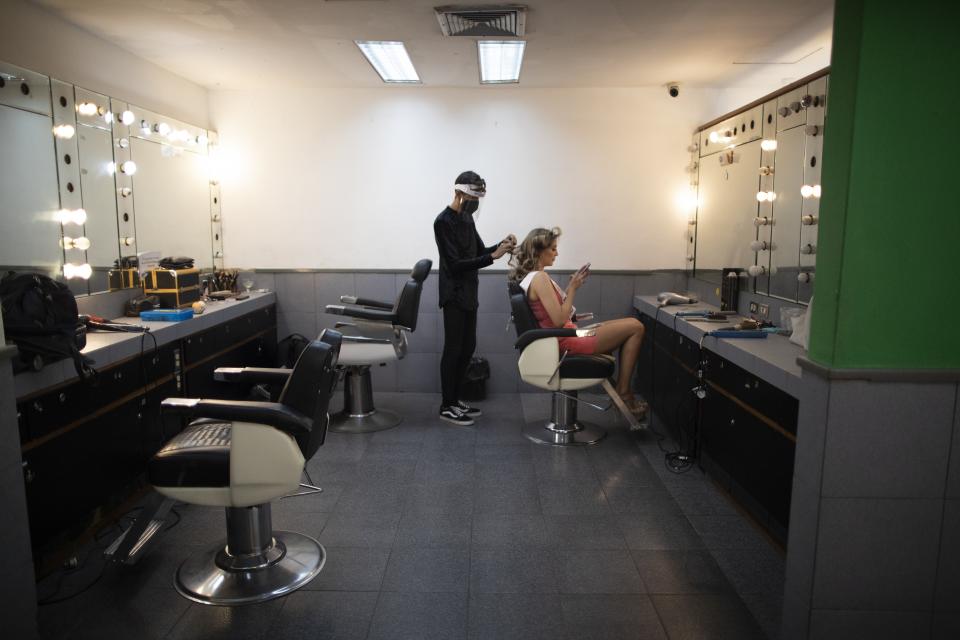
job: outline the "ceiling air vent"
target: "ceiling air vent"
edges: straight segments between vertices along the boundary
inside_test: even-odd
[[[444,36],[503,37],[519,37],[524,35],[527,7],[523,5],[485,5],[476,7],[448,6],[435,7],[435,11]]]

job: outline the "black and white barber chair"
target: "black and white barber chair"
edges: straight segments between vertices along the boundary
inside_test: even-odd
[[[561,352],[558,338],[595,335],[594,329],[554,328],[541,328],[529,306],[524,291],[517,285],[509,283],[509,291],[513,320],[518,337],[514,347],[520,350],[518,365],[521,379],[529,384],[552,392],[551,415],[546,424],[535,422],[525,426],[524,436],[537,443],[564,446],[587,445],[596,443],[605,437],[606,431],[578,420],[578,391],[604,383],[613,374],[615,366],[614,359],[607,355],[566,354]]]
[[[256,369],[231,369],[229,379],[250,382],[285,382],[277,403],[171,398],[162,401],[162,410],[192,419],[188,426],[154,455],[148,466],[148,480],[161,495],[191,504],[226,508],[226,540],[184,561],[177,572],[175,586],[184,597],[203,604],[234,605],[262,602],[291,592],[310,582],[321,570],[327,557],[324,549],[315,539],[299,533],[272,530],[270,501],[320,491],[315,486],[299,484],[306,463],[323,443],[329,420],[328,405],[336,379],[336,367],[341,335],[329,329],[305,348],[292,370]],[[297,493],[302,485],[310,490]]]
[[[352,296],[340,296],[341,305],[326,305],[326,313],[350,317],[349,321],[336,322],[335,328],[343,333],[343,342],[338,365],[345,373],[343,409],[332,417],[331,430],[339,432],[363,433],[384,430],[397,426],[403,418],[392,411],[378,410],[374,405],[370,370],[371,366],[401,359],[407,354],[407,334],[416,331],[422,287],[432,268],[432,260],[422,259],[415,264],[409,278],[394,302],[384,302]]]

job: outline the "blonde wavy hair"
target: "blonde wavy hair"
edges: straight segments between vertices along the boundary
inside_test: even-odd
[[[561,235],[561,231],[559,227],[548,228],[536,228],[530,231],[514,252],[509,260],[510,270],[508,278],[511,282],[519,284],[527,274],[538,269],[540,253],[549,248]]]

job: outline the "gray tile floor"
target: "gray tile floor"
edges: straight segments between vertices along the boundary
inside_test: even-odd
[[[630,434],[612,412],[601,414],[585,408],[580,416],[609,427],[609,437],[594,447],[570,449],[533,445],[521,436],[523,421],[546,418],[550,401],[547,393],[500,395],[478,404],[485,412],[475,428],[453,427],[434,418],[439,399],[434,394],[380,393],[377,402],[406,416],[400,428],[369,435],[331,434],[307,468],[325,493],[274,503],[274,527],[315,535],[329,552],[325,569],[306,587],[282,599],[243,608],[208,607],[191,603],[177,595],[171,584],[176,567],[189,554],[224,535],[222,510],[181,505],[181,521],[165,533],[153,552],[135,567],[106,567],[95,586],[65,602],[40,608],[43,638],[311,638],[362,639],[615,638],[775,638],[778,632],[783,581],[783,559],[697,470],[678,476],[669,472],[651,434]],[[71,593],[101,572],[100,555],[90,552],[82,570],[62,578],[60,594]],[[55,579],[40,584],[41,597],[54,593]]]

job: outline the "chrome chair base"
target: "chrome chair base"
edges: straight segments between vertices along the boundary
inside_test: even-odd
[[[328,430],[343,433],[365,433],[386,430],[397,426],[402,422],[402,417],[391,411],[379,410],[374,406],[370,369],[368,365],[348,366],[344,382],[344,408],[339,412],[331,416]]]
[[[524,436],[535,443],[559,446],[579,446],[596,444],[606,436],[606,431],[593,425],[579,421],[577,417],[577,392],[553,392],[552,397],[551,419],[545,424],[541,423],[528,423],[523,430]]]
[[[572,429],[568,428],[558,429],[556,425],[551,422],[545,425],[541,422],[527,424],[523,431],[524,436],[535,443],[562,446],[578,446],[595,444],[607,436],[606,431],[598,427],[580,422],[575,423]]]
[[[177,573],[175,587],[182,596],[201,604],[231,606],[264,602],[292,592],[310,582],[323,568],[326,558],[325,548],[313,538],[296,532],[276,531],[273,535],[273,544],[262,553],[235,557],[226,552],[226,541],[222,541],[208,550],[190,557],[182,563]]]
[[[398,426],[402,421],[402,417],[391,411],[374,409],[371,413],[363,415],[351,415],[346,409],[332,416],[328,430],[341,433],[365,433],[386,430]]]

